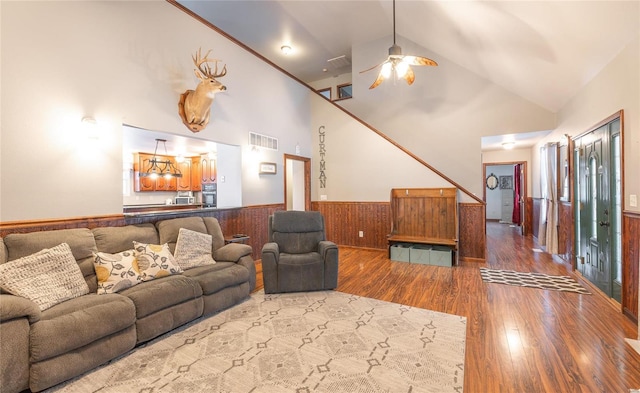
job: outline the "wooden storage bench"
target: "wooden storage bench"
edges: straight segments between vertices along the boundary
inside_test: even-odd
[[[458,215],[457,188],[415,188],[411,189],[391,189],[391,232],[388,237],[389,257],[392,244],[405,243],[438,246],[444,246],[450,248],[452,252],[452,262],[457,264],[458,254]]]

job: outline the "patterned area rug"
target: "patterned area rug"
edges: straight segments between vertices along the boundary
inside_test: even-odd
[[[234,392],[260,393],[289,392],[299,393],[314,392],[462,392],[463,388],[466,324],[466,318],[332,291],[268,295],[261,292],[253,294],[250,299],[226,311],[187,325],[170,334],[163,336],[100,368],[49,390],[53,392],[149,392]]]
[[[534,288],[570,292],[574,292],[582,294],[591,294],[570,276],[562,276],[548,275],[540,273],[527,273],[505,270],[492,269],[484,268],[480,268],[482,279],[486,282],[527,287]]]

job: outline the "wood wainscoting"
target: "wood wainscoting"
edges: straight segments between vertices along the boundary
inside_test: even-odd
[[[558,256],[574,268],[575,264],[574,254],[574,231],[573,220],[572,203],[560,201],[558,207]]]
[[[261,205],[238,208],[209,210],[193,211],[193,210],[167,215],[160,214],[156,215],[148,214],[142,214],[138,216],[111,215],[105,216],[83,217],[46,220],[37,220],[21,222],[8,222],[0,223],[0,238],[12,233],[24,233],[40,231],[79,228],[90,228],[113,226],[121,226],[133,224],[152,223],[166,219],[192,216],[213,217],[218,218],[222,231],[225,236],[242,233],[247,234],[250,238],[247,243],[253,247],[253,259],[260,259],[262,246],[268,241],[268,216],[275,211],[284,209],[284,204],[272,204],[270,205]]]
[[[639,318],[639,295],[638,295],[640,283],[640,213],[624,211],[622,219],[622,229],[623,237],[622,251],[623,255],[622,298],[622,311],[637,322]]]
[[[270,204],[228,209],[176,212],[170,216],[142,214],[138,216],[115,215],[20,222],[10,222],[0,223],[0,238],[10,233],[22,233],[49,230],[77,228],[90,228],[109,226],[122,226],[131,224],[152,223],[165,219],[192,216],[216,217],[219,221],[223,232],[226,236],[240,233],[247,234],[250,238],[247,243],[253,247],[253,259],[260,259],[262,246],[268,241],[268,216],[277,210],[284,210],[284,204]],[[390,202],[312,202],[311,210],[320,211],[325,218],[327,238],[340,245],[377,249],[387,249],[387,237],[391,229]],[[485,216],[485,205],[470,203],[459,203],[460,238],[459,247],[459,259],[469,261],[484,261],[486,249]],[[359,237],[359,231],[363,231],[363,237]]]
[[[387,238],[391,230],[391,211],[389,202],[323,202],[314,201],[311,206],[311,210],[319,211],[324,215],[327,234],[327,238],[340,245],[376,249],[386,249],[388,245]],[[485,205],[476,203],[459,203],[459,225],[460,229],[459,260],[481,262],[485,260],[486,246],[485,219]],[[359,231],[363,231],[363,237],[359,237]]]

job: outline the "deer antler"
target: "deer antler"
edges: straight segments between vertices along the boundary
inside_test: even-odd
[[[219,60],[215,59],[209,59],[208,56],[211,51],[210,49],[202,59],[201,48],[199,48],[198,52],[192,57],[193,61],[197,68],[197,70],[194,70],[195,75],[200,79],[204,79],[209,78],[213,79],[225,76],[227,72],[225,64],[222,71],[218,74],[218,64]],[[208,63],[215,61],[215,68],[213,73]]]

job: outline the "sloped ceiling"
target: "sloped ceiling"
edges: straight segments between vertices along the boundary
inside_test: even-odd
[[[416,52],[422,47],[436,54],[433,60],[447,59],[496,84],[552,112],[556,112],[624,48],[640,31],[640,1],[410,1],[398,0],[396,6],[396,32],[417,44],[418,48],[405,48]],[[297,1],[273,0],[253,1],[236,0],[232,1],[182,1],[178,2],[304,82],[322,79],[336,73],[351,72],[351,68],[333,69],[326,60],[343,55],[350,57],[352,47],[385,37],[392,43],[392,2],[388,0],[326,1],[302,0]],[[286,57],[280,50],[281,45],[291,45],[294,51]],[[386,47],[380,52],[380,62],[387,56]]]

